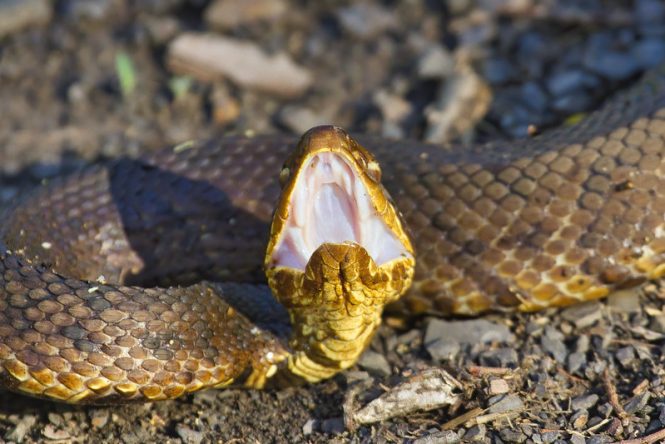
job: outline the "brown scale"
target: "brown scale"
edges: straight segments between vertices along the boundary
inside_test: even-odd
[[[297,142],[291,137],[271,136],[255,138],[228,138],[204,143],[189,142],[139,160],[123,159],[50,182],[6,211],[2,228],[3,252],[0,259],[0,379],[7,388],[67,402],[107,402],[172,398],[194,390],[226,384],[250,371],[265,371],[287,355],[275,333],[284,317],[266,294],[262,264],[272,209],[280,191],[277,179],[281,165]],[[634,87],[616,97],[577,126],[556,130],[529,140],[446,150],[413,142],[358,138],[381,163],[384,183],[409,226],[416,249],[416,268],[413,288],[392,309],[403,313],[476,314],[486,310],[529,310],[603,297],[614,289],[661,277],[665,270],[665,70],[661,66]],[[221,283],[168,288],[147,286],[196,283],[204,279]]]

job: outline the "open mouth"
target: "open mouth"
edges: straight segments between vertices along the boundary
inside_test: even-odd
[[[288,217],[273,257],[273,265],[304,270],[313,252],[323,243],[335,243],[354,242],[365,248],[378,266],[409,253],[403,244],[386,224],[372,202],[371,195],[359,174],[344,157],[332,152],[324,152],[315,155],[306,163],[296,179],[297,181],[288,203],[289,208]]]

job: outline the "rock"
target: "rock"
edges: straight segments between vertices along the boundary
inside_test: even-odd
[[[515,69],[513,63],[503,58],[494,57],[486,60],[483,66],[483,74],[488,83],[492,85],[501,85],[510,82],[516,75]]]
[[[70,435],[66,430],[57,430],[53,424],[48,424],[43,427],[42,434],[45,438],[52,440],[66,440],[72,437]]]
[[[395,14],[373,3],[358,3],[338,10],[336,15],[343,29],[350,34],[359,39],[366,40],[375,38],[380,34],[391,29],[396,29],[398,25]]]
[[[205,21],[213,28],[225,30],[265,21],[275,21],[282,17],[288,10],[288,6],[284,0],[216,0],[206,10],[204,14]]]
[[[185,444],[199,444],[203,439],[203,432],[193,430],[186,426],[179,423],[176,427],[176,431]]]
[[[542,87],[535,82],[525,82],[520,88],[523,103],[529,107],[529,108],[538,112],[544,112],[547,108],[548,102],[548,98]]]
[[[509,394],[499,398],[495,403],[491,404],[488,410],[489,412],[494,414],[499,413],[518,412],[524,409],[524,403],[518,395],[514,394]]]
[[[561,433],[557,431],[548,431],[541,434],[542,442],[548,444],[553,443],[559,439],[560,439]]]
[[[321,424],[321,431],[328,434],[342,434],[345,430],[345,426],[343,418],[339,417],[340,418],[331,418],[323,420]]]
[[[315,431],[317,426],[318,426],[318,423],[316,419],[309,419],[303,426],[303,434],[306,435],[310,435]]]
[[[592,325],[602,318],[602,305],[597,301],[588,302],[580,304],[576,304],[563,310],[561,316],[566,320],[574,324],[579,329],[585,328]]]
[[[211,101],[213,108],[213,118],[216,124],[225,125],[231,123],[237,120],[241,113],[241,109],[237,99],[230,94],[227,88],[215,87],[212,93]]]
[[[109,411],[106,409],[94,409],[89,412],[90,419],[91,421],[91,425],[95,428],[102,428],[107,424],[109,416]]]
[[[588,411],[584,409],[576,411],[571,417],[569,421],[573,426],[577,430],[582,430],[586,427],[589,418]]]
[[[493,396],[510,392],[510,387],[506,380],[497,378],[491,380],[489,388],[489,394]]]
[[[548,326],[545,330],[545,335],[541,339],[541,345],[545,351],[552,355],[559,363],[564,364],[568,353],[568,349],[563,341],[563,335],[554,328]]]
[[[637,43],[632,47],[631,51],[639,63],[641,68],[646,69],[653,67],[665,60],[665,41],[661,38],[648,38]]]
[[[665,314],[661,315],[659,315],[652,317],[650,322],[649,325],[649,329],[659,333],[665,333]]]
[[[486,436],[487,430],[485,424],[479,424],[475,425],[468,429],[464,436],[465,442],[484,442]]]
[[[0,38],[20,31],[26,28],[40,26],[49,23],[52,17],[51,3],[47,0],[0,0]]]
[[[324,115],[322,110],[315,111],[309,108],[297,105],[286,105],[278,111],[277,120],[295,134],[302,134],[309,129],[315,126],[328,123],[330,122],[330,118],[326,115]]]
[[[441,84],[435,101],[426,109],[427,127],[425,131],[425,141],[431,143],[442,144],[466,135],[471,131],[478,121],[484,117],[490,105],[491,93],[488,85],[472,70],[468,56],[462,55],[457,57],[455,70],[454,74],[447,77],[445,82]]]
[[[373,99],[374,103],[379,107],[384,118],[391,122],[399,122],[406,118],[411,113],[412,109],[411,103],[396,95],[388,93],[384,90],[380,90],[374,94]]]
[[[500,439],[505,442],[516,443],[521,443],[525,441],[526,437],[521,431],[516,429],[507,428],[503,429],[499,432]]]
[[[547,88],[550,93],[555,96],[559,96],[595,86],[599,83],[597,78],[579,69],[573,69],[556,73],[550,76],[547,81]]]
[[[616,359],[620,362],[622,366],[626,367],[630,365],[635,359],[635,352],[633,346],[626,346],[616,351],[615,354]]]
[[[572,399],[571,404],[571,409],[574,411],[583,410],[581,409],[587,410],[591,409],[599,400],[599,396],[595,394],[590,394],[588,395],[583,395]]]
[[[570,444],[586,444],[586,439],[584,439],[584,436],[578,435],[572,434],[574,435],[570,435]]]
[[[456,432],[452,430],[445,430],[443,431],[436,431],[432,433],[427,435],[411,441],[414,444],[455,444],[460,442],[460,439]]]
[[[5,439],[18,442],[22,442],[27,435],[30,430],[34,425],[37,421],[37,417],[33,415],[27,414],[21,416],[19,421],[15,425],[9,432],[4,435]]]
[[[590,108],[593,102],[592,96],[583,91],[577,91],[555,98],[551,105],[553,110],[566,114],[572,114],[580,112]]]
[[[425,347],[430,355],[434,360],[439,361],[451,360],[459,353],[461,348],[460,343],[456,342],[451,342],[438,339],[428,343],[425,343]]]
[[[358,363],[361,367],[376,375],[383,376],[387,376],[391,374],[391,369],[389,364],[387,360],[383,355],[372,350],[367,349],[361,356]]]
[[[580,352],[575,352],[568,355],[567,364],[567,368],[570,373],[574,373],[578,371],[583,368],[586,364],[586,353]]]
[[[661,23],[665,18],[665,6],[661,0],[637,0],[635,3],[635,12],[638,22],[649,24],[654,23]]]
[[[417,67],[418,76],[423,79],[439,79],[447,77],[453,73],[455,64],[454,59],[450,53],[450,52],[440,45],[430,45],[421,56],[418,62],[418,69]]]
[[[443,340],[465,344],[470,344],[494,342],[510,343],[514,342],[515,337],[505,325],[501,324],[497,324],[484,319],[478,319],[455,321],[448,321],[437,319],[431,319],[427,326],[425,337],[425,344],[437,340]]]
[[[518,355],[515,349],[504,347],[483,351],[480,356],[481,365],[492,367],[516,367],[519,361]]]
[[[59,10],[60,14],[72,21],[83,21],[88,20],[99,21],[105,19],[114,11],[116,6],[112,0],[66,0],[60,5]]]
[[[608,79],[617,81],[627,79],[637,73],[639,69],[639,65],[634,55],[629,53],[608,50],[606,51],[588,51],[584,59],[584,64],[586,68]]]
[[[180,29],[180,26],[178,21],[172,17],[153,17],[152,16],[144,18],[144,22],[149,37],[154,44],[159,45],[164,44],[176,36]]]
[[[639,298],[639,290],[634,289],[628,289],[616,291],[609,295],[606,300],[607,304],[613,311],[621,313],[635,313],[641,311],[641,304]]]
[[[268,55],[252,42],[218,36],[213,34],[185,33],[176,38],[169,46],[168,61],[171,68],[177,71],[189,74],[203,81],[210,81],[221,77],[228,78],[239,86],[280,96],[292,98],[301,95],[312,84],[312,76],[309,71],[295,64],[286,53],[282,52],[272,55]]]
[[[637,395],[633,397],[624,405],[624,409],[626,413],[631,414],[631,415],[641,411],[647,404],[651,395],[648,391],[641,394]]]
[[[480,319],[456,321],[448,321],[437,319],[431,319],[427,325],[424,342],[425,347],[433,358],[438,359],[447,359],[457,353],[462,345],[492,342],[512,343],[515,339],[510,331],[505,325],[495,324],[484,319]]]

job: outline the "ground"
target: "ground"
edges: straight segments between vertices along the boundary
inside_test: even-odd
[[[335,123],[355,132],[424,140],[443,145],[523,137],[562,124],[573,124],[617,90],[636,80],[642,72],[665,58],[665,7],[658,1],[555,2],[458,0],[447,2],[412,0],[322,1],[84,0],[0,0],[0,199],[6,203],[23,190],[49,178],[107,158],[130,156],[193,138],[219,137],[233,133],[298,133],[316,123]],[[0,406],[0,434],[6,441],[149,442],[405,442],[608,442],[645,435],[665,427],[664,347],[665,301],[656,285],[637,292],[618,295],[602,302],[532,314],[486,316],[479,320],[390,320],[377,336],[361,365],[326,382],[309,387],[264,392],[235,389],[207,392],[164,403],[95,408],[65,406],[4,392]],[[360,404],[435,365],[444,368],[462,383],[461,403],[349,430],[343,425],[344,405],[353,386],[361,383]],[[197,65],[192,37],[207,32],[227,43],[228,58],[246,62],[257,48],[267,57],[256,81],[233,77],[232,69]],[[287,75],[274,66],[277,55],[289,58]],[[472,339],[454,332],[475,332]]]

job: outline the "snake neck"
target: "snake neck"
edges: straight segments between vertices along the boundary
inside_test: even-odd
[[[410,285],[413,277],[414,259],[408,255],[378,267],[365,249],[357,244],[349,242],[340,244],[323,244],[312,255],[304,272],[284,267],[279,267],[268,272],[269,285],[274,289],[279,289],[275,295],[288,311],[293,329],[289,343],[292,353],[286,361],[286,372],[310,383],[325,379],[353,365],[367,347],[380,323],[384,306],[398,298]]]

